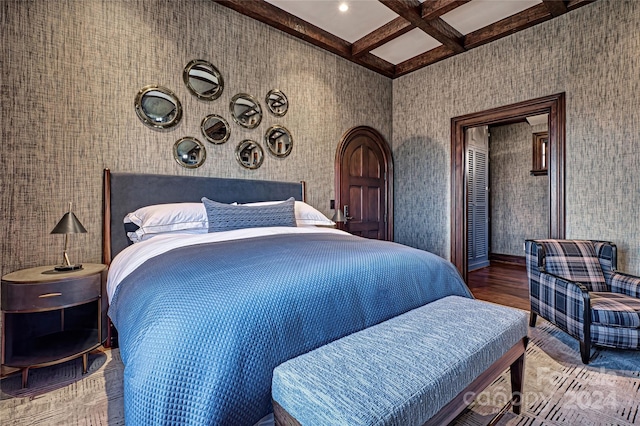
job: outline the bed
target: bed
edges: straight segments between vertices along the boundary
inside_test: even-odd
[[[253,425],[268,419],[272,411],[270,387],[273,369],[280,363],[347,335],[449,295],[473,297],[452,264],[432,254],[394,243],[360,238],[329,227],[300,226],[297,207],[304,198],[304,184],[231,179],[115,173],[104,170],[104,262],[111,265],[109,273],[109,315],[117,331],[124,371],[125,419],[127,424]],[[190,234],[172,230],[131,245],[122,220],[130,212],[167,203],[198,203],[203,196],[210,227],[219,222],[215,212],[239,211],[227,204],[279,201],[262,208],[259,219],[271,215],[263,213],[295,204],[295,220],[293,226],[263,226]]]

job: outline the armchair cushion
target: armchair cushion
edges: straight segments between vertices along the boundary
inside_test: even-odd
[[[640,328],[640,299],[617,293],[605,292],[590,292],[592,315],[592,324],[614,327]]]
[[[595,345],[622,349],[632,349],[636,350],[640,349],[640,328],[611,327],[592,324],[590,329],[591,331],[591,340]]]
[[[626,274],[616,272],[612,274],[609,284],[612,292],[623,294],[640,299],[640,277],[638,277]]]
[[[590,291],[609,291],[593,242],[589,241],[573,240],[537,240],[542,246],[544,250],[544,265],[545,271],[563,278],[572,281],[582,284]]]

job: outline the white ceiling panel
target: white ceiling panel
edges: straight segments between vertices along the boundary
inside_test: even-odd
[[[518,13],[538,4],[542,3],[542,0],[474,0],[463,5],[441,16],[441,18],[460,32],[465,35],[491,24]]]
[[[347,1],[323,0],[265,0],[273,5],[347,41],[352,43],[394,19],[399,16],[376,0],[353,0]],[[340,12],[338,8],[341,3],[346,3],[350,8],[345,12]]]
[[[548,118],[549,114],[541,114],[543,115],[538,115],[534,116],[526,117],[526,119],[532,127],[533,126],[543,124],[547,124],[548,122]]]
[[[395,65],[437,47],[442,44],[419,29],[414,29],[399,37],[371,51],[371,53]]]

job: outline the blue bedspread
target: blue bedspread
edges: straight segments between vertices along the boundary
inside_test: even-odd
[[[448,295],[472,296],[453,265],[430,253],[397,244],[344,235],[315,233],[303,235],[279,235],[185,247],[152,258],[131,274],[119,285],[111,303],[109,314],[118,330],[121,354],[125,367],[124,388],[126,425],[130,426],[156,424],[223,425],[251,425],[272,411],[270,392],[272,370],[282,362],[346,335]]]

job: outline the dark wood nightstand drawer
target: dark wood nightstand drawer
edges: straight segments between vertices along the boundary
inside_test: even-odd
[[[2,310],[6,312],[31,312],[49,309],[57,309],[87,302],[99,298],[101,294],[101,276],[97,274],[89,277],[80,277],[76,279],[68,279],[60,282],[44,283],[20,283],[2,282]]]

